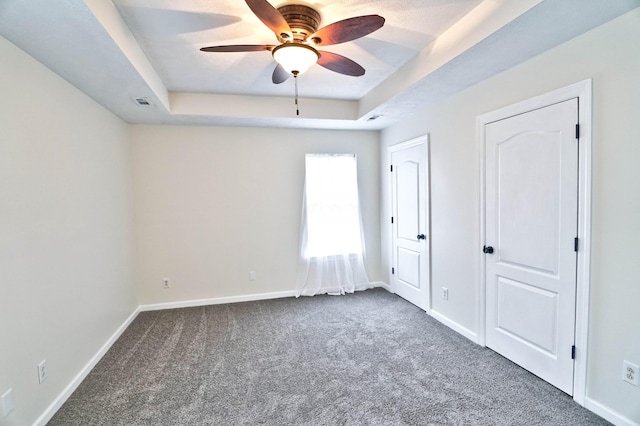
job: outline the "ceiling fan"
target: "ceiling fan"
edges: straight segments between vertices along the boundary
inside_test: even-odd
[[[273,84],[280,84],[292,76],[296,77],[304,72],[315,63],[334,72],[351,76],[362,76],[365,72],[364,68],[352,60],[341,55],[316,49],[320,47],[351,41],[365,36],[384,26],[385,19],[377,15],[368,15],[355,17],[339,21],[318,29],[320,22],[320,14],[313,8],[300,4],[286,4],[275,9],[267,0],[245,0],[252,12],[270,29],[274,32],[279,42],[277,45],[234,45],[203,47],[199,50],[206,52],[241,52],[270,51],[277,64],[272,75]]]

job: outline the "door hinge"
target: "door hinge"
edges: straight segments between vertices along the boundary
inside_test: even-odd
[[[393,165],[390,165],[390,172],[393,172]]]
[[[580,139],[580,125],[578,124],[576,124],[575,129],[575,133],[576,139]]]
[[[395,268],[392,267],[392,272],[391,270],[392,275],[395,274]]]
[[[571,349],[571,358],[574,359],[575,359],[576,355],[576,347],[574,344]]]
[[[574,251],[577,252],[578,252],[579,244],[579,240],[577,236],[574,240]]]
[[[392,216],[391,218],[391,222],[393,225],[394,221],[394,219]]]

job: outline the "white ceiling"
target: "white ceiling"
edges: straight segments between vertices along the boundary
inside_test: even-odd
[[[276,44],[277,40],[241,0],[2,0],[0,4],[0,34],[122,118],[130,123],[151,123],[351,129],[382,129],[419,108],[429,105],[576,36],[640,5],[640,0],[322,0],[312,3],[297,1],[271,1],[275,7],[288,3],[302,3],[314,7],[322,16],[321,26],[353,16],[378,14],[386,18],[384,27],[368,36],[351,42],[323,48],[355,60],[368,71],[361,77],[349,77],[315,66],[299,78],[301,117],[295,117],[293,78],[278,86],[270,82],[275,63],[268,52],[230,53],[208,53],[199,51],[200,47],[228,44]],[[153,103],[153,107],[139,107],[131,98],[146,97]],[[373,115],[382,115],[376,121],[367,120]]]
[[[201,47],[224,44],[278,44],[274,34],[256,17],[243,0],[204,1],[142,0],[114,0],[115,5],[129,28],[170,91],[204,93],[249,94],[263,96],[292,96],[292,84],[274,85],[270,80],[275,64],[269,52],[233,53],[206,53],[198,51]],[[346,18],[369,14],[379,14],[385,17],[387,25],[369,36],[352,42],[322,48],[346,56],[362,64],[368,70],[363,77],[356,78],[334,73],[318,66],[311,69],[299,80],[301,95],[305,97],[358,100],[418,53],[440,34],[479,4],[482,0],[398,0],[376,1],[360,0],[340,1],[328,0],[323,3],[310,3],[322,16],[321,26]],[[276,7],[284,2],[271,0]]]

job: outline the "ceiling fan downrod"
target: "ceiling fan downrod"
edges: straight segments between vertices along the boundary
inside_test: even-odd
[[[296,112],[296,116],[297,116],[301,115],[299,113],[298,94],[298,82],[297,78],[299,73],[298,71],[293,71],[292,73],[294,78],[295,92],[295,98]]]

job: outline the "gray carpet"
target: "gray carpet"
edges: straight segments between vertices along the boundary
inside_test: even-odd
[[[311,298],[283,299],[141,313],[128,328],[53,418],[48,425],[467,425],[595,425],[608,423],[575,403],[570,397],[488,349],[476,345],[427,316],[424,312],[396,296],[379,289],[343,296],[318,296]]]

